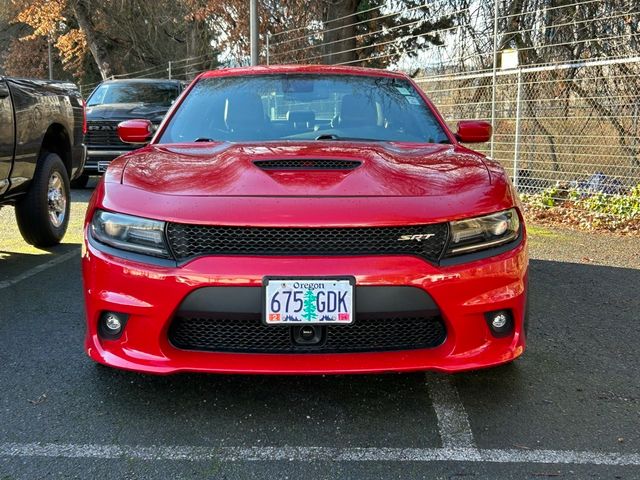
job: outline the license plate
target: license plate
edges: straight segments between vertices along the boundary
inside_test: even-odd
[[[351,324],[354,320],[354,294],[353,287],[356,280],[352,278],[296,279],[271,278],[264,278],[264,323],[276,325],[291,324]]]

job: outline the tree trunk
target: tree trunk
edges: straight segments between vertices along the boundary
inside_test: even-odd
[[[324,12],[325,32],[323,36],[324,52],[323,63],[328,64],[349,64],[353,65],[358,58],[356,47],[356,29],[353,24],[357,21],[357,16],[354,15],[357,11],[359,0],[330,0]],[[347,18],[341,18],[347,16]]]
[[[80,28],[85,35],[90,50],[104,81],[113,75],[113,67],[110,61],[107,47],[105,42],[103,42],[101,35],[97,33],[91,19],[89,6],[87,0],[77,0],[73,6],[73,12]]]

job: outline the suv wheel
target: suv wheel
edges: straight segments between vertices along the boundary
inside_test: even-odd
[[[45,152],[39,160],[35,175],[27,192],[16,205],[16,217],[20,231],[25,241],[37,247],[48,247],[59,243],[66,232],[69,220],[70,200],[70,189],[68,175],[63,163],[58,154]]]

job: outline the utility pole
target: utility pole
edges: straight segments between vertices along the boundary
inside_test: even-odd
[[[53,75],[52,54],[52,42],[50,36],[48,39],[48,58],[49,76],[49,80],[53,80]]]
[[[257,0],[250,0],[250,38],[251,60],[251,65],[253,66],[258,65],[258,19],[257,4]]]
[[[496,124],[496,93],[497,71],[497,64],[498,54],[497,50],[498,46],[498,0],[494,0],[494,15],[493,38],[493,64],[492,87],[491,116],[491,120],[492,134],[490,142],[490,157],[494,160],[494,143]]]

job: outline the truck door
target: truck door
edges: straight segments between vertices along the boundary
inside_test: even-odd
[[[8,189],[9,181],[8,181],[13,159],[15,136],[14,119],[12,107],[12,102],[8,86],[4,80],[0,77],[0,196]]]

